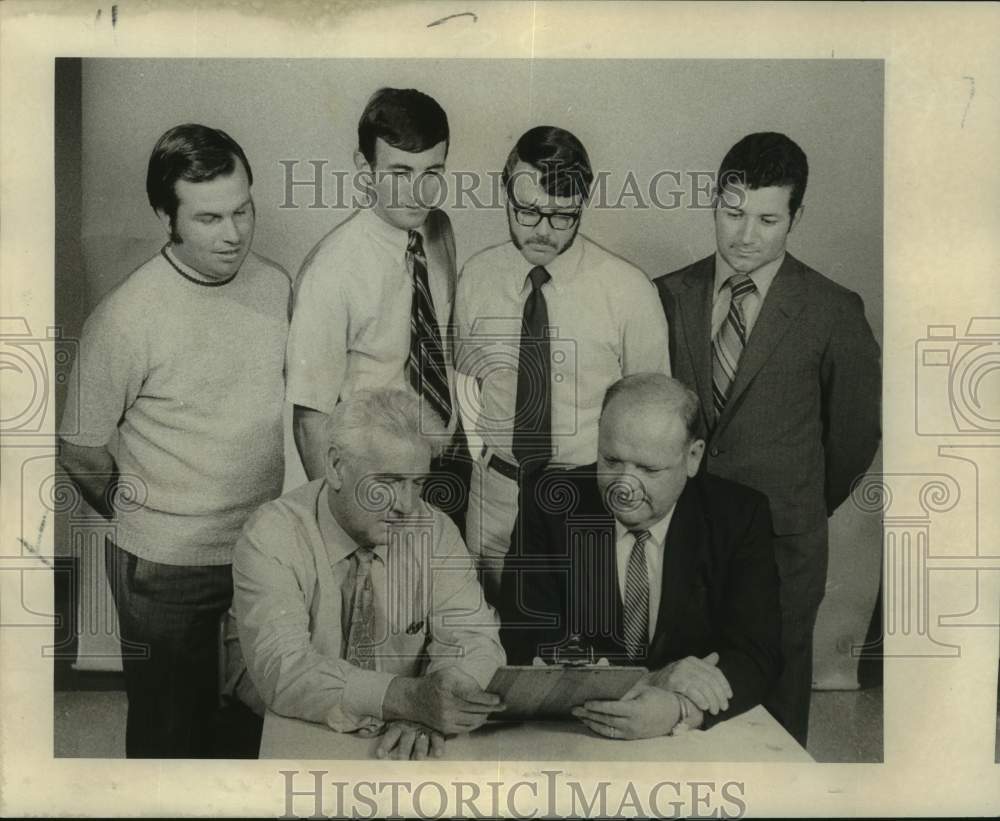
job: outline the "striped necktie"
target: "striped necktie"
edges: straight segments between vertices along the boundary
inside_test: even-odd
[[[371,547],[361,547],[354,552],[355,574],[352,611],[345,658],[351,665],[370,670],[375,670],[375,660],[373,656],[375,627],[374,591],[371,574],[371,566],[374,553]]]
[[[427,400],[447,426],[451,417],[451,404],[445,356],[429,285],[428,275],[421,234],[411,229],[406,252],[407,266],[412,275],[413,293],[410,322],[411,332],[410,350],[406,368],[409,381],[420,397]]]
[[[645,550],[645,545],[651,535],[648,530],[631,531],[635,541],[627,564],[624,609],[624,624],[625,646],[628,659],[633,661],[642,659],[645,655],[648,639],[649,613],[649,581]]]
[[[724,285],[730,289],[731,297],[729,310],[713,342],[713,398],[717,418],[721,415],[737,370],[739,361],[747,341],[747,329],[742,307],[743,300],[756,289],[754,282],[747,274],[740,273],[731,276]]]

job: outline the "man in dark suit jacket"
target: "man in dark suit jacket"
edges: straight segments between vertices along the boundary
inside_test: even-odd
[[[680,725],[705,727],[755,706],[768,694],[779,672],[780,621],[778,579],[771,543],[771,520],[765,496],[746,487],[698,472],[705,442],[694,435],[699,416],[697,396],[675,379],[651,373],[626,376],[608,390],[599,422],[598,464],[565,471],[548,471],[533,479],[522,495],[522,513],[503,572],[501,638],[512,664],[527,664],[571,643],[613,663],[645,665],[652,673],[620,701],[591,701],[573,713],[597,733],[618,739],[668,734]]]
[[[856,477],[868,468],[880,442],[880,351],[867,322],[861,298],[800,262],[785,250],[787,236],[800,220],[809,167],[804,152],[785,135],[768,132],[748,135],[730,150],[720,167],[714,214],[718,253],[655,281],[669,322],[672,373],[699,393],[702,403],[701,431],[707,440],[705,470],[746,484],[768,495],[774,524],[774,547],[782,585],[784,671],[769,708],[804,746],[806,740],[812,679],[812,638],[817,612],[824,594],[828,555],[827,517],[845,500]]]

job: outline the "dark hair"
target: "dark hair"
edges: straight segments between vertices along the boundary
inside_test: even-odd
[[[380,138],[393,147],[407,152],[416,153],[428,150],[443,141],[447,144],[449,140],[449,127],[446,113],[432,97],[414,89],[380,88],[369,98],[358,124],[358,143],[359,149],[369,164],[374,164],[376,140]]]
[[[802,203],[808,179],[808,162],[805,153],[795,142],[785,135],[777,132],[760,132],[745,136],[730,149],[719,167],[718,184],[719,194],[728,182],[736,182],[752,190],[772,186],[791,186],[789,205],[790,216],[794,216]]]
[[[198,124],[175,125],[159,138],[150,156],[147,173],[146,188],[148,199],[154,210],[165,212],[169,216],[172,231],[178,205],[175,183],[180,179],[195,183],[207,181],[233,173],[237,158],[243,165],[250,183],[254,182],[251,167],[240,145],[223,131]]]
[[[524,133],[518,140],[508,157],[502,176],[502,181],[509,194],[514,168],[520,160],[541,171],[541,185],[544,191],[551,196],[568,197],[581,196],[585,202],[589,196],[593,175],[587,151],[577,137],[570,132],[555,126],[537,126]]]

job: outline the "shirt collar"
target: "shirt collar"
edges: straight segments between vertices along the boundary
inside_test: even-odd
[[[784,252],[780,256],[749,274],[750,279],[752,280],[761,299],[765,297],[785,258]],[[715,274],[713,299],[717,297],[726,281],[736,273],[717,250],[715,257]]]
[[[650,540],[659,550],[663,548],[672,517],[676,508],[676,503],[662,519],[650,527],[646,528],[650,534]],[[626,538],[633,540],[632,531],[616,519],[615,522],[616,544]]]
[[[578,232],[571,246],[545,266],[551,278],[549,284],[554,290],[559,291],[569,283],[579,269],[584,252],[584,246],[585,238]],[[522,297],[531,290],[531,283],[528,275],[535,266],[528,263],[517,249],[511,243],[521,263],[517,269],[518,278],[515,286]]]
[[[320,488],[317,499],[317,523],[331,566],[349,557],[360,547],[343,529],[337,521],[329,507],[328,494],[330,490],[328,483],[324,480]],[[374,554],[384,562],[387,545],[375,545]]]
[[[361,210],[361,218],[364,222],[367,231],[375,238],[388,244],[400,252],[405,253],[409,240],[409,231],[392,225],[387,222],[378,215],[372,207]],[[426,239],[419,227],[416,232],[421,233],[422,241]]]

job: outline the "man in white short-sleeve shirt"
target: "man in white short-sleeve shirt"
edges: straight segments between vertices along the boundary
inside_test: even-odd
[[[468,548],[479,561],[487,597],[494,602],[518,507],[518,477],[547,466],[570,468],[596,460],[598,420],[605,390],[624,375],[651,370],[669,375],[666,320],[657,305],[655,289],[641,270],[578,233],[593,177],[586,149],[573,134],[555,126],[538,126],[522,135],[509,155],[502,177],[511,240],[477,253],[464,266],[458,282],[455,309],[455,370],[476,379],[481,393],[476,430],[485,445],[473,468],[466,531]]]
[[[367,179],[369,202],[328,233],[307,256],[299,276],[286,357],[286,399],[293,404],[293,436],[307,476],[311,481],[324,475],[325,421],[338,402],[359,390],[390,388],[415,390],[423,401],[422,410],[442,418],[455,443],[433,467],[437,491],[429,491],[429,498],[462,524],[468,472],[464,435],[458,430],[450,358],[446,353],[455,279],[455,244],[449,219],[443,211],[428,206],[439,200],[449,143],[447,115],[434,99],[414,89],[382,88],[371,97],[359,121],[355,166]]]

